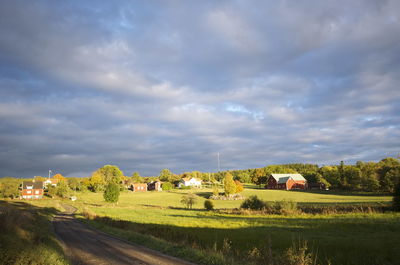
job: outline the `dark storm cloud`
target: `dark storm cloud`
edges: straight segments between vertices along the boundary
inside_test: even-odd
[[[94,1],[57,3],[52,1],[3,1],[0,5],[0,176],[21,176],[45,175],[48,169],[70,176],[85,176],[105,164],[118,164],[127,176],[137,171],[144,175],[156,175],[164,167],[178,173],[191,170],[213,171],[217,170],[216,153],[221,153],[221,169],[260,167],[272,163],[305,162],[327,164],[339,161],[374,160],[396,155],[400,148],[399,108],[400,54],[400,4],[396,1],[336,1],[316,3],[312,1],[260,1],[250,4],[246,1],[192,2],[123,2],[110,4]]]

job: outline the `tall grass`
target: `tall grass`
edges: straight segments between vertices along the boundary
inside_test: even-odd
[[[0,264],[50,264],[48,265],[68,264],[61,248],[57,243],[49,220],[53,211],[50,209],[37,208],[28,204],[22,203],[15,203],[0,201]]]

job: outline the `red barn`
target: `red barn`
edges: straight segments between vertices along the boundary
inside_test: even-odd
[[[267,181],[266,188],[269,189],[279,189],[284,190],[301,189],[305,189],[307,185],[307,182],[305,178],[300,174],[271,174],[268,179]]]
[[[43,196],[44,191],[43,182],[41,181],[35,181],[37,182],[31,181],[23,181],[22,186],[22,198],[27,199],[41,199]]]
[[[147,191],[147,184],[145,183],[135,183],[130,185],[130,189],[134,192],[143,192]]]

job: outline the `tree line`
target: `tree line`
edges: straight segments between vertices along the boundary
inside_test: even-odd
[[[115,165],[106,165],[93,172],[90,177],[80,178],[66,178],[59,174],[52,176],[60,181],[57,187],[48,187],[48,194],[51,196],[58,196],[63,197],[75,191],[86,191],[99,192],[104,191],[108,184],[113,183],[120,186],[121,190],[125,188],[124,184],[135,183],[146,183],[159,180],[163,182],[172,184],[178,182],[181,178],[188,177],[193,177],[202,179],[205,184],[222,183],[227,173],[231,174],[234,180],[244,183],[253,183],[262,186],[266,184],[268,176],[273,173],[299,173],[303,175],[309,183],[323,183],[332,189],[338,189],[358,191],[388,192],[392,193],[395,187],[400,181],[400,160],[395,158],[387,157],[378,162],[367,162],[359,161],[353,165],[347,165],[342,162],[336,165],[329,165],[319,166],[315,164],[309,164],[299,163],[276,165],[270,165],[260,168],[214,172],[203,172],[197,171],[187,172],[180,174],[174,174],[168,169],[161,170],[158,176],[148,177],[143,177],[137,172],[133,172],[131,176],[125,176],[123,172]],[[5,197],[14,198],[20,196],[19,188],[23,180],[29,180],[6,177],[0,179],[0,197],[7,198]],[[45,178],[38,176],[34,178],[38,181],[44,181]]]

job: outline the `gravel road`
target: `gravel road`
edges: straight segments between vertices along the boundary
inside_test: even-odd
[[[144,247],[139,245],[132,244],[94,229],[89,226],[78,221],[73,217],[73,213],[77,210],[73,207],[68,205],[62,205],[66,210],[64,213],[56,215],[53,222],[55,231],[63,246],[65,253],[72,264],[113,264],[117,265],[122,264],[152,264],[165,265],[169,264],[180,265],[192,265],[194,264],[161,253]]]

